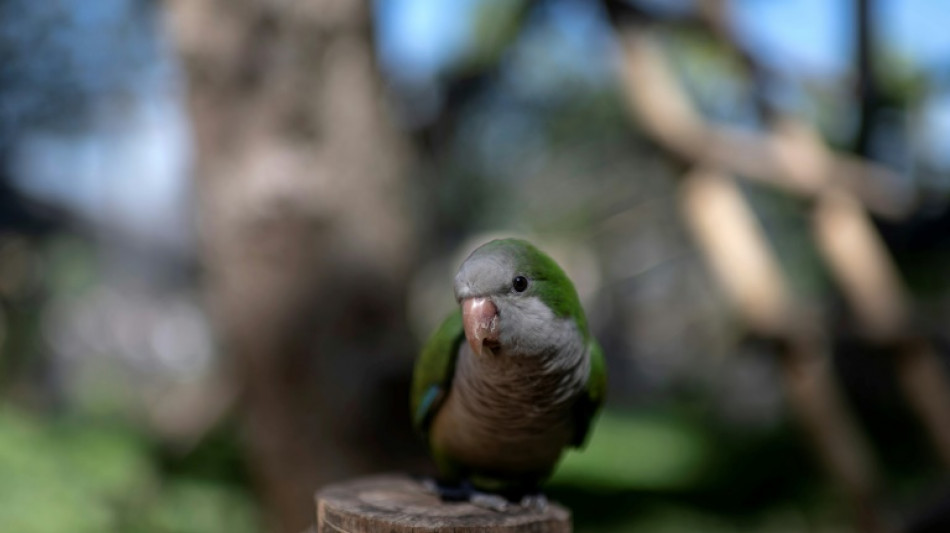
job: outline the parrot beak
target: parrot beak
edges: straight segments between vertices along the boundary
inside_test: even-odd
[[[498,347],[498,315],[497,308],[488,297],[475,297],[462,300],[462,312],[464,333],[474,354],[482,354],[482,348],[487,346],[491,352]]]

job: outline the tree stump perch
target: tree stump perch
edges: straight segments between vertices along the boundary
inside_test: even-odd
[[[316,494],[317,515],[316,533],[417,533],[438,531],[496,533],[571,533],[571,517],[568,510],[552,502],[543,511],[522,508],[516,505],[504,512],[493,511],[462,502],[442,502],[438,496],[427,491],[420,482],[403,475],[384,475],[361,478],[328,486]]]

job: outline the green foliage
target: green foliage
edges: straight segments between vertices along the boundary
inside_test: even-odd
[[[253,506],[247,495],[236,489],[220,484],[197,480],[179,480],[171,483],[164,489],[153,505],[149,506],[139,531],[143,532],[168,533],[250,533],[257,530],[257,518],[253,510]]]
[[[28,533],[63,532],[96,532],[117,530],[121,523],[121,508],[131,505],[133,496],[150,486],[155,479],[143,454],[143,446],[134,436],[115,430],[66,424],[43,426],[41,421],[9,409],[0,412],[0,530]]]
[[[670,490],[691,488],[703,482],[705,475],[709,473],[713,458],[712,442],[700,427],[670,417],[648,416],[631,417],[607,411],[596,422],[589,443],[584,451],[568,453],[552,480],[554,484],[584,486],[599,490],[612,489]]]
[[[680,405],[677,409],[632,413],[607,410],[597,423],[587,449],[567,455],[548,486],[550,497],[572,508],[576,531],[601,533],[634,531],[638,533],[754,531],[767,532],[811,530],[816,523],[832,529],[847,522],[847,518],[836,511],[834,499],[810,460],[810,453],[785,424],[749,432],[724,428],[721,420]]]
[[[501,56],[518,36],[528,6],[528,2],[522,0],[516,1],[505,0],[501,1],[494,0],[480,3],[476,10],[472,27],[471,48],[464,61],[467,69],[480,69],[498,61]]]
[[[258,527],[255,507],[241,488],[222,483],[190,479],[183,477],[163,480],[147,439],[127,427],[84,419],[44,419],[7,407],[0,410],[0,530],[23,533],[101,533],[131,531],[142,533],[187,532],[252,532]]]
[[[44,252],[46,268],[44,280],[50,292],[57,295],[68,295],[77,296],[81,295],[96,283],[101,275],[99,261],[95,250],[91,244],[80,239],[69,235],[61,235],[51,240],[46,246]]]

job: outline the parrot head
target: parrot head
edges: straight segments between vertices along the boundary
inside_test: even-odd
[[[573,284],[555,261],[526,241],[518,239],[503,239],[489,242],[472,252],[460,267],[454,282],[455,296],[462,309],[463,327],[467,342],[476,355],[528,354],[542,353],[558,342],[565,327],[587,338],[586,321]]]

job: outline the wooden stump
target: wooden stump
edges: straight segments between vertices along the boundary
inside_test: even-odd
[[[419,482],[402,475],[385,475],[361,478],[326,487],[317,493],[317,533],[416,533],[437,531],[499,533],[529,532],[534,533],[571,533],[571,519],[569,511],[553,502],[543,511],[525,509],[516,505],[510,510],[499,512],[482,508],[466,503],[442,502],[437,496],[427,492]]]

